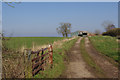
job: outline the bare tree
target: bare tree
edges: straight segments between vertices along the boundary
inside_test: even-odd
[[[99,30],[95,30],[95,34],[98,35],[102,32]]]
[[[106,20],[108,21],[104,21],[102,24],[102,25],[105,29],[107,31],[111,29],[115,28],[115,26],[112,21]]]
[[[71,32],[71,24],[69,23],[60,23],[60,27],[56,28],[56,29],[58,33],[58,34],[62,34],[64,38],[65,37],[68,37],[68,34],[72,33]]]

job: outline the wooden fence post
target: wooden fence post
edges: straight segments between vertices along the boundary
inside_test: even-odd
[[[42,58],[41,56],[41,61],[43,61],[44,57],[45,56],[42,56],[44,52],[42,47],[42,52],[41,54]],[[43,66],[44,62],[41,62],[41,65],[39,66],[42,66],[41,70],[44,70]]]
[[[49,62],[51,65],[51,69],[53,65],[53,50],[52,45],[49,45]]]

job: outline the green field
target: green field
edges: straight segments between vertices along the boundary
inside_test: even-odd
[[[105,36],[96,36],[92,37],[89,37],[91,42],[92,42],[93,45],[97,50],[98,51],[107,56],[110,57],[116,61],[120,61],[118,59],[118,42],[117,42],[115,37]]]
[[[55,41],[64,39],[64,37],[11,37],[13,38],[9,38],[11,39],[6,42],[6,47],[9,49],[14,49],[15,50],[21,48],[23,46],[28,47],[26,48],[31,48],[34,42],[34,45],[39,45],[50,44],[54,42]],[[4,44],[4,41],[3,42]]]

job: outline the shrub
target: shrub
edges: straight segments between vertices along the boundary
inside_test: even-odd
[[[102,34],[103,36],[107,36],[107,32],[103,32]]]
[[[107,31],[108,32],[103,32],[102,35],[104,36],[108,35],[109,36],[114,36],[112,37],[120,36],[120,28],[116,28],[112,29]]]

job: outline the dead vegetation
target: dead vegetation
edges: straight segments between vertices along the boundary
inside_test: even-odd
[[[3,67],[2,71],[3,70],[2,74],[2,78],[24,78],[24,67],[22,66],[24,61],[23,57],[21,57],[23,56],[19,54],[21,53],[4,53],[6,54],[2,56],[2,69]]]

